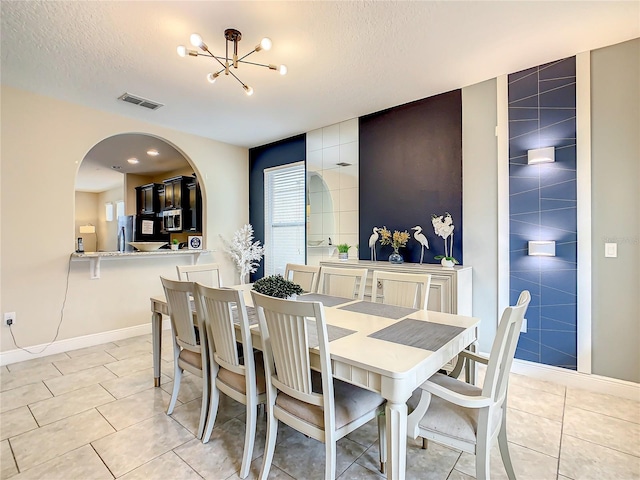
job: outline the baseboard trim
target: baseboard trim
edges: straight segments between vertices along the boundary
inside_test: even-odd
[[[130,327],[57,341],[48,346],[41,353],[30,353],[20,349],[16,349],[4,352],[0,352],[0,366],[6,365],[65,352],[121,340],[128,338],[151,333],[151,324],[147,323],[141,325]],[[40,351],[44,348],[46,344],[24,347],[30,350]],[[163,330],[170,329],[170,320],[164,317],[162,326]]]
[[[514,359],[511,371],[523,375],[542,380],[549,381],[564,385],[587,390],[599,393],[640,401],[640,383],[631,382],[608,377],[582,373],[575,371],[562,368],[525,361],[524,360]]]

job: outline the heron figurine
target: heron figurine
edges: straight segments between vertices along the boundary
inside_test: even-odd
[[[368,242],[371,252],[371,259],[372,261],[376,261],[376,251],[375,246],[379,238],[378,229],[378,227],[373,227],[373,233],[370,237]]]
[[[429,244],[427,239],[423,233],[421,233],[422,231],[422,227],[420,226],[416,226],[411,229],[415,230],[414,237],[421,245],[421,251],[420,264],[424,263],[423,262],[424,252],[425,246],[428,250],[429,248]]]

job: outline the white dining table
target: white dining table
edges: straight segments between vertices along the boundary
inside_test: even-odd
[[[425,310],[395,311],[391,307],[391,314],[409,313],[399,318],[393,318],[362,312],[380,310],[379,314],[388,314],[390,309],[381,305],[372,307],[371,303],[345,299],[341,305],[325,306],[325,316],[328,327],[338,327],[352,332],[331,341],[329,345],[333,377],[379,393],[386,401],[387,447],[387,478],[391,480],[405,479],[407,434],[407,402],[414,390],[460,352],[477,340],[477,333],[480,320],[472,317]],[[166,299],[161,295],[151,298],[153,344],[154,384],[159,387],[160,382],[162,315],[168,315]],[[397,335],[405,326],[424,331],[429,344],[429,332],[449,329],[450,335],[428,349],[424,347],[407,345]],[[243,291],[247,306],[252,306],[251,285],[233,287]],[[261,348],[261,341],[257,324],[251,326],[254,347]],[[392,341],[371,336],[381,336],[389,330],[395,330],[396,338]],[[313,294],[312,298],[321,300],[322,296]],[[306,300],[303,295],[298,297],[299,302]],[[420,336],[413,334],[411,340]]]

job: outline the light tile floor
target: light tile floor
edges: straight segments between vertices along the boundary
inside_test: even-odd
[[[238,479],[244,436],[245,407],[223,396],[220,410],[210,442],[206,446],[194,437],[200,411],[201,379],[187,374],[184,378],[177,407],[170,418],[165,413],[173,384],[169,335],[164,335],[162,387],[152,388],[151,336],[144,336],[6,366],[0,369],[0,479],[123,479],[130,480],[177,479]],[[518,480],[640,479],[640,403],[511,374],[508,419],[508,436]],[[270,479],[319,479],[323,477],[324,450],[321,444],[281,425]],[[419,443],[408,440],[407,479],[466,480],[474,477],[474,456],[431,443],[428,450],[419,449]],[[376,423],[372,422],[338,442],[337,472],[341,479],[379,479]],[[262,459],[266,421],[263,416],[259,422],[250,479],[257,478]],[[492,452],[491,473],[493,479],[507,479],[497,448]]]

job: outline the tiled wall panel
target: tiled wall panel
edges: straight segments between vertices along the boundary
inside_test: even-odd
[[[577,363],[577,269],[576,164],[576,79],[575,56],[509,75],[510,225],[510,303],[514,304],[521,290],[528,289],[533,297],[527,313],[527,332],[521,334],[516,353],[517,358],[576,370]],[[528,240],[556,240],[556,257],[536,257],[528,255],[527,244]],[[555,146],[555,163],[527,165],[527,150]]]

